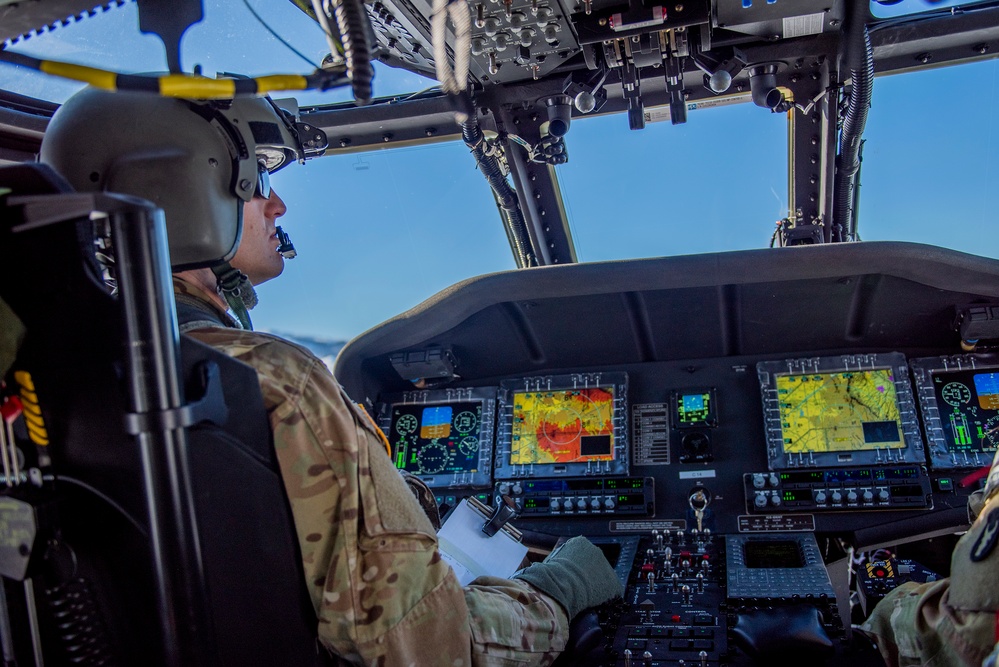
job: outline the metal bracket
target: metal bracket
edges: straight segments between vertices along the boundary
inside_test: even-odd
[[[127,433],[134,435],[160,429],[176,430],[204,422],[210,422],[220,426],[228,420],[228,410],[222,390],[219,367],[213,362],[200,362],[194,371],[200,375],[200,383],[204,390],[200,398],[179,408],[141,413],[129,413],[125,415],[125,428]]]

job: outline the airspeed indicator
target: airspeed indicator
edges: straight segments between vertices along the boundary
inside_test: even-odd
[[[461,454],[467,457],[473,456],[479,449],[479,440],[473,436],[467,436],[459,442],[458,447]]]

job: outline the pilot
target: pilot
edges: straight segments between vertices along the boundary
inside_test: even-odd
[[[434,527],[387,455],[385,440],[365,412],[348,398],[322,361],[303,348],[275,336],[251,331],[247,312],[257,300],[251,287],[281,275],[288,246],[275,225],[287,206],[269,185],[269,174],[306,155],[293,121],[267,98],[239,99],[229,104],[170,99],[143,93],[114,93],[88,88],[71,97],[53,116],[43,140],[41,157],[80,191],[108,190],[149,199],[165,210],[180,320],[189,335],[255,368],[273,433],[273,440],[300,544],[306,580],[316,611],[319,640],[333,653],[352,663],[372,665],[530,665],[551,663],[566,645],[570,620],[582,611],[621,595],[621,585],[600,551],[583,537],[571,539],[544,560],[516,573],[512,579],[481,577],[463,589],[438,552]],[[213,242],[217,229],[237,247],[229,262],[197,267],[197,244]]]
[[[958,541],[952,554],[950,576],[938,581],[920,584],[909,582],[901,585],[879,602],[861,629],[873,637],[888,665],[905,667],[918,665],[941,666],[996,667],[999,656],[999,507],[999,451],[990,469],[985,488],[971,495],[968,505],[972,526]]]

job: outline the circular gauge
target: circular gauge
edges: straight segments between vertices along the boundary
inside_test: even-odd
[[[959,406],[968,403],[971,398],[971,394],[969,388],[964,384],[960,382],[950,382],[942,387],[941,392],[941,396],[945,402],[952,406]]]
[[[478,418],[472,411],[464,411],[457,414],[454,419],[453,422],[455,429],[461,434],[467,434],[474,430],[478,424]]]
[[[473,436],[467,436],[460,441],[458,445],[459,451],[466,456],[472,456],[479,448],[479,440]]]
[[[399,418],[396,424],[396,430],[402,435],[407,435],[415,431],[418,427],[418,421],[416,417],[410,414],[406,414]]]
[[[982,448],[986,450],[995,450],[999,445],[999,415],[995,415],[986,421],[984,425],[984,430],[985,436],[982,442]]]
[[[450,465],[452,458],[452,454],[446,446],[435,440],[427,445],[418,452],[416,458],[420,469],[419,472],[423,474],[435,474],[443,471]]]

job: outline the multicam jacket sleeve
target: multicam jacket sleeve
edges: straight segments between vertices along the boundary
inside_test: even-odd
[[[193,336],[256,368],[273,430],[276,450],[295,520],[308,585],[317,612],[320,639],[337,655],[355,664],[400,666],[549,665],[564,647],[569,623],[562,606],[524,582],[482,577],[463,589],[446,563],[441,560],[433,527],[394,467],[370,420],[349,400],[323,363],[309,352],[274,336],[232,329],[209,328],[192,331]]]
[[[999,649],[996,639],[999,632],[999,496],[999,451],[993,461],[985,489],[974,493],[969,499],[969,513],[974,519],[970,528],[958,541],[952,554],[949,577],[929,583],[908,582],[895,589],[877,604],[870,616],[860,629],[873,637],[889,667],[982,667],[995,664]]]

